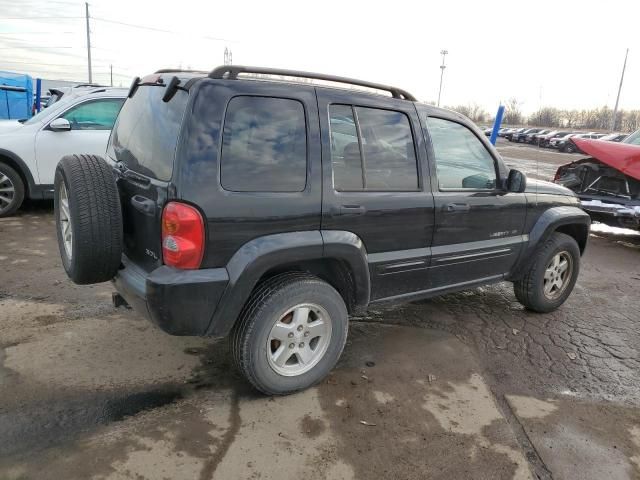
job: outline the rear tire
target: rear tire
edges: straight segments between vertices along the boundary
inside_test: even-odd
[[[230,347],[233,359],[238,369],[257,390],[269,395],[284,395],[305,389],[322,380],[337,363],[346,342],[348,327],[347,309],[341,296],[332,286],[316,277],[305,273],[291,272],[270,278],[257,287],[247,302],[230,336]]]
[[[4,163],[0,162],[0,218],[13,215],[23,203],[25,192],[25,186],[19,174],[12,168]]]
[[[547,242],[539,248],[528,270],[520,280],[514,282],[514,293],[519,302],[530,310],[541,313],[547,313],[556,309],[564,303],[573,290],[579,273],[580,261],[580,251],[577,243],[574,238],[562,233],[554,232]]]
[[[68,276],[77,284],[89,284],[107,281],[114,277],[119,269],[123,247],[122,219],[119,195],[111,167],[101,157],[94,155],[70,155],[62,158],[57,166],[54,181],[55,192],[54,199],[54,211],[58,243],[63,265]]]

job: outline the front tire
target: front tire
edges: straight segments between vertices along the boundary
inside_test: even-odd
[[[547,313],[556,309],[564,303],[573,290],[579,273],[580,263],[580,251],[577,243],[574,238],[562,233],[554,232],[547,242],[538,250],[529,269],[520,280],[514,282],[514,292],[518,301],[530,310],[541,313]]]
[[[316,277],[305,273],[291,272],[268,279],[257,287],[245,306],[230,336],[231,353],[237,368],[257,390],[269,395],[284,395],[305,389],[322,380],[337,363],[346,342],[348,327],[347,308],[341,296],[332,286]]]
[[[25,186],[19,174],[12,168],[4,163],[0,162],[0,218],[10,216],[14,214],[23,203],[25,192]]]

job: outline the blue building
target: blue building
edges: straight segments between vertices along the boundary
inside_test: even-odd
[[[29,75],[0,71],[0,119],[24,119],[32,117],[33,101],[33,83],[32,79]]]

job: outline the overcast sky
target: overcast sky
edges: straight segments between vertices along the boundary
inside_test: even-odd
[[[437,100],[442,49],[448,49],[442,96],[442,105],[476,103],[493,112],[501,100],[514,97],[521,101],[523,110],[528,114],[543,105],[564,108],[613,107],[626,47],[630,49],[620,108],[640,109],[640,1],[616,1],[540,0],[523,2],[507,1],[350,1],[346,0],[313,2],[276,0],[244,1],[174,1],[94,0],[90,4],[94,81],[109,82],[109,65],[113,63],[115,84],[128,85],[133,76],[152,72],[158,68],[179,66],[208,70],[222,62],[225,46],[233,52],[233,63],[318,71],[398,85],[425,101]],[[50,79],[87,81],[84,3],[71,0],[0,0],[0,69],[28,73]],[[135,28],[113,22],[122,22],[148,28]]]

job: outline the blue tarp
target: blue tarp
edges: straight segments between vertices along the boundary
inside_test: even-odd
[[[24,119],[32,117],[33,99],[33,82],[31,76],[9,72],[0,71],[0,119]]]

